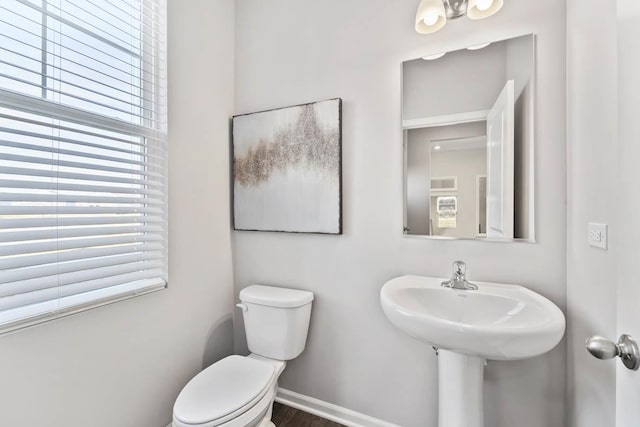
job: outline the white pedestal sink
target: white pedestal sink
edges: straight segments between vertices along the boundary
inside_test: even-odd
[[[445,279],[419,276],[403,276],[391,280],[384,285],[381,291],[381,304],[386,315],[395,326],[415,338],[438,348],[439,356],[439,427],[483,427],[483,372],[485,360],[512,360],[530,358],[547,352],[556,346],[562,338],[565,328],[565,318],[560,309],[548,299],[522,286],[477,282],[478,290],[459,290],[440,286]]]

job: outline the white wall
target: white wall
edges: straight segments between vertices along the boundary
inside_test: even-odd
[[[617,215],[618,165],[617,124],[617,55],[616,0],[568,0],[567,7],[568,170],[567,174],[568,210],[567,265],[568,337],[568,427],[598,427],[615,425],[615,363],[600,362],[585,351],[584,342],[588,336],[596,334],[616,339],[616,267],[615,262],[616,242],[611,239],[616,234],[610,233],[610,249],[605,251],[587,246],[587,223],[591,221],[607,223],[615,227],[614,221]]]
[[[236,292],[252,283],[274,284],[312,290],[316,295],[307,350],[288,365],[280,383],[283,387],[405,426],[435,427],[437,420],[437,382],[436,359],[431,349],[391,327],[379,305],[379,289],[388,278],[407,273],[449,276],[452,260],[467,260],[469,279],[524,283],[564,307],[565,301],[565,3],[554,0],[510,0],[498,15],[483,21],[458,20],[432,36],[417,35],[412,28],[418,1],[394,2],[386,0],[276,1],[236,0],[236,114],[341,96],[343,100],[343,194],[344,236],[333,236],[246,232],[233,233]],[[403,211],[402,202],[401,61],[424,55],[529,33],[537,33],[536,184],[537,244],[460,241],[443,242],[402,236]],[[550,354],[523,362],[490,362],[486,372],[486,425],[493,427],[564,427],[565,375],[565,348],[563,344]],[[241,318],[236,316],[237,351],[245,351]]]
[[[81,427],[161,427],[169,422],[174,400],[185,383],[204,366],[232,351],[231,311],[233,298],[228,207],[228,119],[233,107],[233,1],[171,0],[169,4],[170,236],[170,288],[166,290],[33,327],[0,337],[0,423],[4,426]]]

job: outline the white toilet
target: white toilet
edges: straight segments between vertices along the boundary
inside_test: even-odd
[[[241,303],[236,305],[242,309],[248,348],[252,353],[248,356],[229,356],[207,368],[194,377],[183,389],[176,400],[173,411],[173,427],[273,427],[271,420],[273,402],[276,394],[278,378],[286,366],[286,361],[296,358],[304,350],[308,331],[313,296],[311,292],[269,286],[253,285],[242,290],[239,295]]]

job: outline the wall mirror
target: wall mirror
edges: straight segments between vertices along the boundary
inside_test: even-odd
[[[428,56],[404,62],[402,73],[403,82],[402,119],[404,154],[404,234],[440,238],[459,238],[509,241],[514,240],[534,241],[534,155],[535,36],[527,35],[510,39]]]

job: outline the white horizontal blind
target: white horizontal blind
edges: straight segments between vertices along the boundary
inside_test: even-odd
[[[167,279],[166,8],[163,0],[0,0],[0,328],[13,328],[38,320],[164,287]]]

